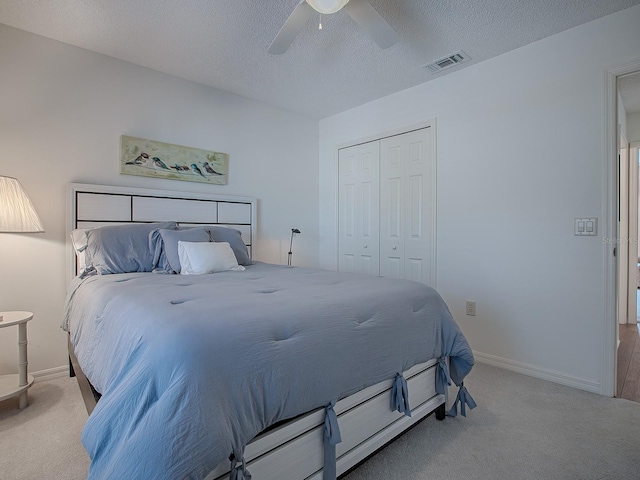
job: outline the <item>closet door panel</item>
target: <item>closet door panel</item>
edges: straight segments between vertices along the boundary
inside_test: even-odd
[[[423,260],[420,258],[407,258],[406,261],[407,266],[406,270],[407,274],[404,278],[422,283],[429,283],[425,281],[425,275],[423,272]]]
[[[339,256],[338,267],[340,271],[355,272],[355,260],[357,247],[356,228],[357,215],[356,206],[356,192],[358,179],[356,173],[356,157],[355,152],[342,152],[341,150],[339,160]]]
[[[345,254],[341,256],[341,262],[339,266],[339,271],[350,272],[352,273],[355,272],[355,255],[351,254]]]
[[[428,284],[433,284],[431,269],[432,233],[430,222],[435,221],[431,214],[434,201],[432,183],[432,158],[431,129],[427,128],[387,138],[381,140],[380,205],[380,242],[381,260],[380,275],[409,279]]]
[[[433,172],[432,143],[432,128],[412,132],[402,135],[406,142],[406,150],[405,193],[407,218],[405,224],[404,236],[405,252],[405,278],[432,285],[436,272],[432,270],[432,252],[434,239],[432,234],[435,227],[435,195]]]
[[[404,245],[405,202],[404,195],[404,156],[401,136],[382,139],[380,143],[380,259],[380,276],[399,278],[405,278]]]
[[[377,237],[377,230],[375,233],[373,228],[378,222],[373,218],[373,214],[377,211],[376,201],[377,203],[377,191],[374,195],[372,181],[368,181],[361,183],[360,188],[361,197],[359,200],[361,208],[360,216],[361,222],[360,226],[361,238],[364,240],[370,240]]]
[[[362,245],[356,268],[356,272],[377,275],[379,274],[378,241],[378,204],[377,185],[374,193],[373,179],[362,183],[360,187],[361,198],[358,200],[361,208],[360,212],[359,237]],[[368,153],[363,159],[363,161],[368,160]]]
[[[381,264],[381,275],[386,277],[395,278],[399,279],[404,278],[403,269],[404,263],[404,259],[399,257],[394,257],[391,255],[387,255],[382,260],[385,270],[383,275],[382,271],[382,262]]]
[[[379,142],[376,141],[339,150],[339,258],[338,267],[340,271],[345,271],[378,275],[379,269]]]

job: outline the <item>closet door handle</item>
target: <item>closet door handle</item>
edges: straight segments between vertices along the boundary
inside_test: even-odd
[[[394,251],[398,248],[394,245],[392,248],[393,251],[394,249]]]
[[[363,247],[363,248],[367,249],[365,248],[368,248],[368,245],[366,244],[364,244]]]

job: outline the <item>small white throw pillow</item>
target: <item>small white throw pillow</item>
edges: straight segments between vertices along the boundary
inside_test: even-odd
[[[242,271],[246,269],[242,266],[239,266],[235,255],[229,243],[225,242],[188,242],[178,241],[178,254],[181,267],[180,273],[185,275],[194,274],[204,274],[228,271]]]

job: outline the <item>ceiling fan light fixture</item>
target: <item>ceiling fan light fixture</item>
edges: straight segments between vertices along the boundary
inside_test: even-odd
[[[331,14],[335,13],[344,7],[350,0],[305,0],[311,7],[317,11],[322,14]]]

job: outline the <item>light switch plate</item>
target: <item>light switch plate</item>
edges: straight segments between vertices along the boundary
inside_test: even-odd
[[[579,236],[597,236],[597,225],[598,221],[597,217],[581,217],[574,219],[574,235]]]

